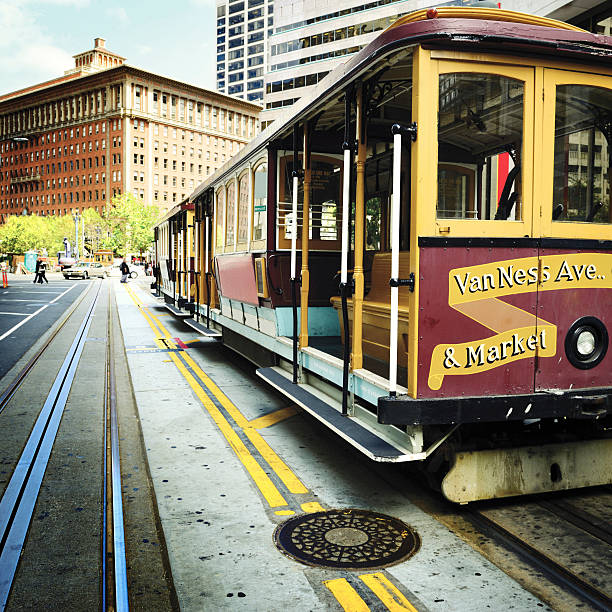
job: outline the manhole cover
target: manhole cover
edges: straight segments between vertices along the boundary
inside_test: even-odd
[[[276,545],[283,553],[298,561],[309,565],[334,568],[351,569],[378,568],[396,564],[412,556],[420,548],[420,539],[417,533],[402,521],[390,516],[357,509],[325,511],[294,517],[283,523],[276,528],[274,535]]]

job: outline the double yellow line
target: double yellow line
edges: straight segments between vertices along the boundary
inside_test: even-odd
[[[288,407],[249,421],[220,389],[185,351],[178,353],[170,333],[155,314],[149,312],[130,286],[125,286],[126,290],[154,332],[157,346],[164,349],[171,349],[168,353],[171,359],[202,403],[250,475],[271,508],[276,508],[275,515],[284,516],[295,514],[282,494],[247,448],[235,430],[209,396],[204,387],[212,394],[289,491],[293,494],[306,494],[310,492],[260,435],[256,429],[272,425],[296,413],[296,408]],[[358,577],[390,612],[418,612],[408,600],[386,577],[382,571],[370,574],[363,574]],[[322,581],[346,612],[369,612],[370,608],[349,582],[344,578]],[[307,513],[323,511],[323,507],[317,502],[305,502],[300,504],[301,510]]]
[[[270,425],[294,413],[295,409],[285,409],[249,422],[239,410],[197,364],[187,352],[181,352],[182,358],[171,349],[168,354],[185,379],[207,410],[272,509],[289,505],[286,499],[250,452],[232,426],[209,396],[204,387],[215,397],[250,441],[291,494],[306,494],[310,492],[305,486],[259,434],[256,428]],[[171,335],[156,315],[149,312],[129,285],[126,290],[154,332],[156,344],[161,348],[175,348]],[[302,505],[303,511],[312,512],[324,510],[319,504],[310,502]],[[277,510],[278,515],[294,514],[291,510]]]
[[[385,576],[381,571],[376,573],[360,575],[359,579],[374,593],[385,607],[392,612],[418,612],[409,601]],[[346,612],[369,612],[370,608],[345,578],[324,581],[325,586],[329,589],[339,603]]]

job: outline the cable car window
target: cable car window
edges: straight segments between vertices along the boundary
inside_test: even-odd
[[[310,202],[309,213],[309,237],[312,249],[339,249],[341,223],[341,198],[342,176],[341,161],[330,157],[313,154],[311,160]],[[288,248],[294,226],[292,218],[292,182],[293,160],[289,155],[280,159],[281,174],[279,200],[277,212],[277,223],[280,230],[279,241],[280,248]],[[301,240],[303,194],[303,180],[298,182],[298,200],[297,241]]]
[[[221,188],[217,193],[217,197],[216,212],[215,216],[216,220],[216,247],[221,249],[224,245],[224,236],[223,227],[225,212],[225,189]]]
[[[437,217],[447,219],[502,220],[522,220],[521,181],[520,167],[523,141],[524,85],[522,81],[494,74],[468,73],[441,74],[439,83],[438,144],[438,184]]]
[[[248,171],[240,178],[239,185],[239,196],[238,219],[238,243],[246,243],[248,234],[249,204],[249,188]]]
[[[610,203],[610,139],[612,135],[612,91],[602,88],[575,84],[558,86],[556,95],[553,195],[553,220],[559,222],[571,222],[612,223],[612,209]]]
[[[233,247],[234,241],[235,210],[235,181],[233,180],[227,185],[226,225],[226,246],[230,246]]]
[[[254,200],[253,223],[253,240],[263,240],[265,237],[265,230],[267,203],[267,183],[268,175],[267,164],[263,163],[256,167],[254,174]]]

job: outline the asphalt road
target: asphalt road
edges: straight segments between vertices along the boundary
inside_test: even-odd
[[[27,351],[53,324],[70,306],[88,286],[93,281],[77,280],[66,281],[60,274],[47,274],[49,284],[34,284],[31,277],[11,277],[7,288],[0,287],[0,380]]]

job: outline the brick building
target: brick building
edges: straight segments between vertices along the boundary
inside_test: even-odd
[[[94,49],[75,55],[75,67],[56,79],[0,96],[0,221],[12,214],[70,214],[73,210],[94,207],[100,212],[113,195],[130,192],[164,211],[185,198],[197,185],[243,147],[259,130],[259,114],[261,107],[253,103],[183,83],[126,65],[122,57],[106,49],[104,39],[96,38]]]

